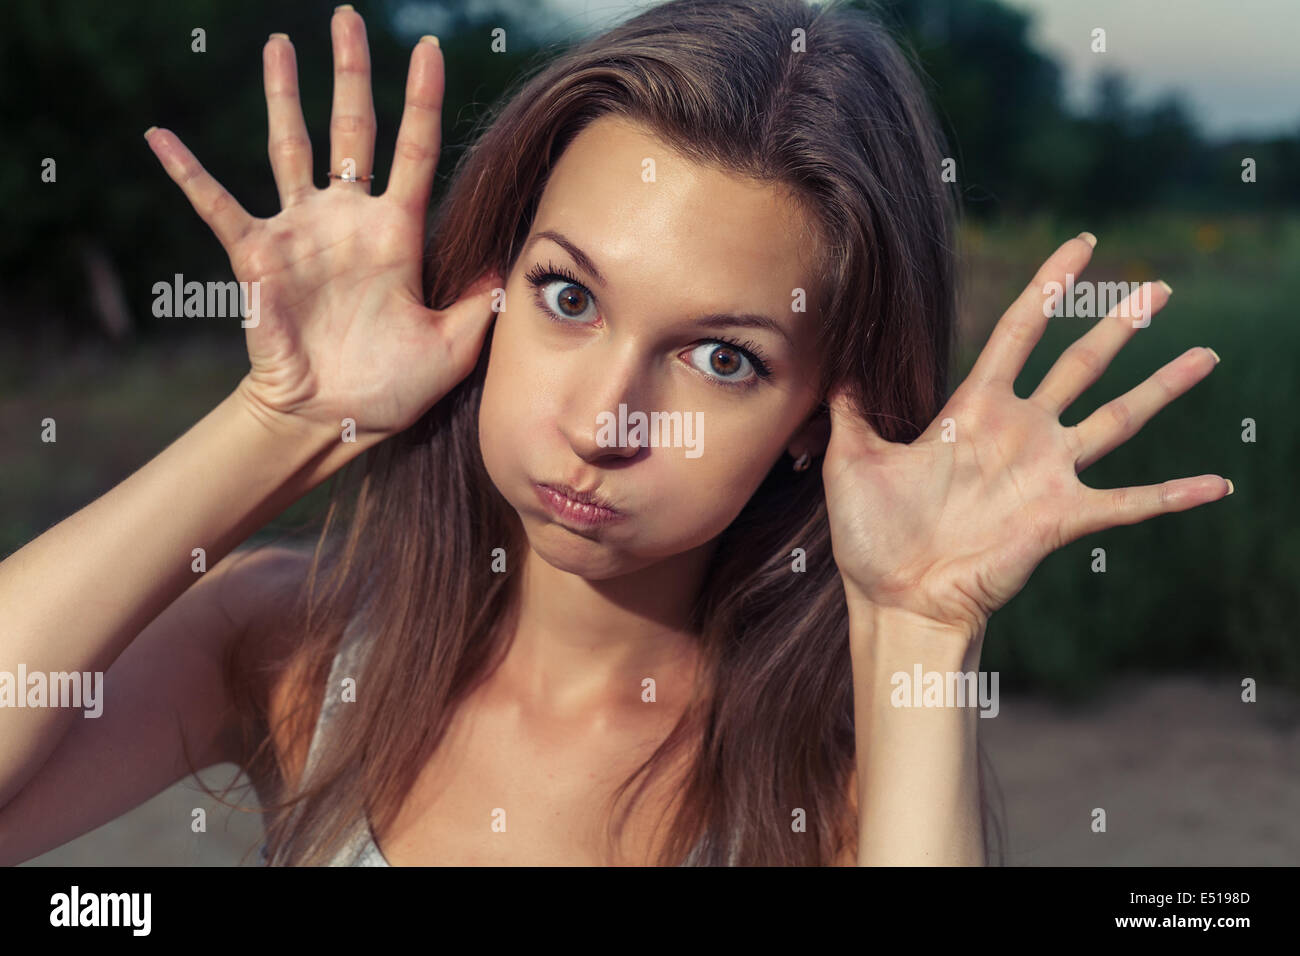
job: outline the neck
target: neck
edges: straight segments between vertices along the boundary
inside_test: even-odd
[[[684,705],[686,696],[680,690],[690,687],[698,661],[698,638],[689,630],[689,620],[713,547],[710,543],[615,579],[591,580],[553,568],[529,549],[520,572],[516,633],[500,672],[522,705],[535,713],[559,718],[602,719],[600,715],[631,712],[642,705],[643,680],[655,680],[657,702],[669,697]]]

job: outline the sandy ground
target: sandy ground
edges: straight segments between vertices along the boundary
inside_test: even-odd
[[[1300,698],[1264,699],[1255,704],[1241,703],[1235,681],[1164,679],[1116,685],[1103,703],[1073,712],[1035,699],[1002,694],[999,716],[981,721],[981,732],[1004,796],[1009,865],[1300,865]],[[256,865],[262,824],[257,814],[231,813],[203,794],[191,780],[173,787],[119,819],[25,865],[238,865],[247,850],[243,865]],[[189,822],[194,807],[208,808],[208,833],[190,833]],[[1092,810],[1106,809],[1107,833],[1091,832]],[[204,774],[208,784],[227,782],[233,768],[221,767]]]

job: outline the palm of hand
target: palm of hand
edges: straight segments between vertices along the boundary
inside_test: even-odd
[[[421,305],[421,248],[424,224],[407,210],[374,197],[333,188],[318,191],[254,227],[229,250],[237,279],[260,283],[260,316],[247,332],[251,379],[273,406],[335,423],[345,416],[363,419],[371,429],[395,430],[437,385],[437,376],[447,356],[443,332],[432,311]]]
[[[1218,500],[1232,489],[1223,478],[1207,475],[1138,488],[1094,490],[1078,480],[1077,473],[1132,436],[1156,411],[1206,376],[1217,361],[1210,349],[1191,349],[1140,385],[1069,429],[1058,422],[1061,412],[1098,377],[1136,327],[1116,309],[1064,353],[1029,399],[1018,399],[1011,386],[1048,321],[1043,312],[1046,283],[1083,270],[1092,247],[1080,238],[1062,245],[999,323],[973,369],[926,431],[910,444],[885,441],[855,410],[843,389],[831,397],[832,431],[823,471],[834,556],[848,593],[875,606],[901,609],[969,635],[981,633],[991,613],[1013,598],[1045,556],[1085,534]],[[1169,294],[1152,286],[1151,315],[1166,303]]]
[[[331,20],[335,71],[330,150],[330,171],[342,170],[323,190],[314,186],[312,153],[299,100],[295,53],[287,36],[273,34],[263,50],[269,133],[268,147],[282,210],[270,219],[253,218],[201,165],[173,132],[153,129],[145,137],[163,165],[225,248],[238,281],[257,284],[257,314],[244,322],[251,367],[239,391],[258,413],[335,430],[349,417],[359,432],[382,438],[411,424],[474,367],[492,315],[489,295],[502,278],[490,272],[479,277],[452,306],[438,312],[424,306],[422,284],[424,223],[439,151],[444,69],[438,45],[429,37],[415,45],[407,81],[406,100],[387,189],[379,196],[369,195],[376,129],[365,27],[359,13],[340,6]]]

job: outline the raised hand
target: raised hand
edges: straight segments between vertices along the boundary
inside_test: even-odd
[[[1155,485],[1103,490],[1086,487],[1076,475],[1131,437],[1162,408],[1208,375],[1218,361],[1210,348],[1192,348],[1133,389],[1106,404],[1073,427],[1061,426],[1059,415],[1096,380],[1136,330],[1132,309],[1116,308],[1062,354],[1030,397],[1019,399],[1012,385],[1046,326],[1047,284],[1082,272],[1091,257],[1092,245],[1082,237],[1062,244],[1000,320],[972,370],[927,430],[909,445],[882,439],[855,410],[845,391],[830,396],[832,431],[823,468],[834,555],[850,601],[910,612],[923,621],[973,638],[982,633],[989,616],[1018,593],[1043,557],[1086,534],[1215,501],[1231,493],[1231,483],[1213,474],[1174,480]],[[1146,320],[1169,300],[1167,288],[1154,284]]]
[[[403,113],[387,188],[380,196],[369,195],[376,129],[365,28],[361,16],[349,8],[336,11],[331,22],[334,64],[330,173],[357,179],[331,178],[324,189],[313,185],[312,155],[298,94],[295,52],[287,36],[276,33],[266,43],[263,55],[269,131],[268,150],[283,210],[269,219],[253,218],[200,164],[174,133],[159,128],[146,134],[150,147],[225,248],[238,281],[259,283],[260,314],[245,329],[251,369],[238,389],[260,416],[303,421],[336,431],[345,416],[355,420],[358,434],[380,439],[411,424],[473,369],[491,319],[491,289],[504,283],[500,275],[486,274],[449,309],[433,312],[422,300],[421,271],[426,211],[439,152],[445,66],[436,40],[423,37],[411,55]]]

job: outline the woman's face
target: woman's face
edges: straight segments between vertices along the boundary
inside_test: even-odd
[[[576,136],[551,173],[526,244],[507,278],[504,306],[495,323],[479,418],[480,446],[490,478],[520,516],[532,548],[552,566],[595,580],[625,574],[708,543],[731,523],[775,463],[791,448],[816,452],[822,447],[804,426],[817,406],[816,306],[810,288],[812,239],[794,202],[771,186],[753,184],[688,161],[645,128],[622,118],[602,117]],[[546,485],[593,493],[611,508],[577,505]]]

